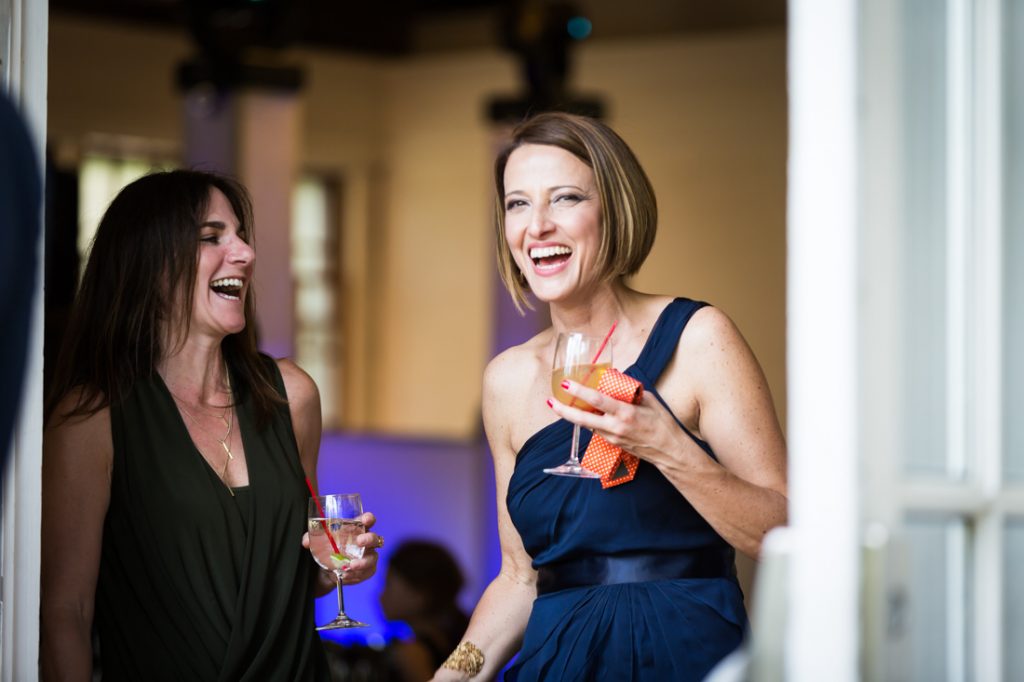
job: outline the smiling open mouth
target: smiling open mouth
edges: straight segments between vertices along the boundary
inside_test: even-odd
[[[537,267],[546,268],[553,267],[561,264],[568,260],[572,253],[572,249],[566,246],[560,245],[556,246],[538,247],[530,249],[530,257]]]
[[[221,278],[211,282],[210,287],[215,293],[224,298],[231,300],[239,300],[243,285],[243,281],[238,278]]]

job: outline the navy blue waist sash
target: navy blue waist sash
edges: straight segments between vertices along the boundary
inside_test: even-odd
[[[537,589],[538,596],[561,590],[578,587],[676,579],[735,577],[735,553],[731,548],[709,547],[684,552],[631,554],[627,555],[594,555],[548,564],[538,568]]]

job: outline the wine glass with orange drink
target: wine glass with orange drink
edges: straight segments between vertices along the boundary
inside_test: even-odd
[[[554,397],[563,404],[593,412],[597,411],[594,407],[582,400],[569,395],[561,386],[562,382],[567,379],[587,386],[596,390],[602,374],[612,366],[612,345],[609,337],[593,336],[577,332],[559,333],[554,354],[551,385]],[[573,424],[572,444],[568,460],[556,467],[544,469],[544,473],[583,478],[600,478],[599,474],[584,468],[580,462],[578,453],[580,429],[579,424]]]

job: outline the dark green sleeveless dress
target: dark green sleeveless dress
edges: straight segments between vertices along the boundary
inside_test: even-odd
[[[306,526],[307,493],[288,407],[282,406],[263,430],[257,428],[250,400],[236,391],[236,417],[244,445],[250,485],[236,489],[234,497],[198,452],[164,382],[158,376],[138,382],[124,401],[110,409],[114,452],[110,503],[105,522],[96,603],[103,680],[329,680],[326,661],[314,624],[314,603],[310,587],[318,569],[300,540]],[[269,358],[280,394],[286,393],[275,363]]]

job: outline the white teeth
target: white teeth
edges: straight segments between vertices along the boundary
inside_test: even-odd
[[[241,279],[235,278],[223,278],[212,281],[210,285],[212,287],[241,287],[243,283]]]
[[[538,247],[530,249],[530,255],[531,259],[536,259],[549,257],[557,255],[567,255],[572,253],[572,251],[569,247],[560,245],[558,246]]]

